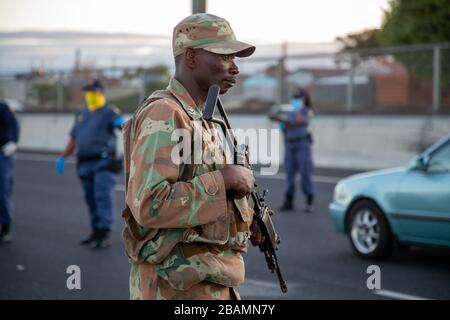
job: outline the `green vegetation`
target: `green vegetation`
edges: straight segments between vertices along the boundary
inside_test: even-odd
[[[44,110],[57,110],[58,106],[58,90],[62,90],[59,86],[63,85],[58,82],[53,80],[42,80],[38,81],[33,81],[31,87],[31,95],[34,97],[37,104],[36,106],[32,106],[31,109]],[[69,99],[69,91],[67,87],[64,87],[60,98],[65,99]]]
[[[381,35],[383,44],[388,46],[397,45],[448,42],[450,41],[450,5],[448,0],[391,0],[389,3],[389,9],[385,12],[381,29]]]
[[[125,77],[130,79],[134,78],[138,78],[143,80],[145,84],[145,96],[149,95],[154,91],[164,89],[167,87],[170,77],[170,73],[169,68],[165,65],[157,65],[152,67],[146,68],[139,68],[133,71],[126,74]],[[134,93],[129,95],[109,100],[110,103],[117,106],[122,112],[126,113],[130,113],[134,112],[140,102],[139,93]]]
[[[136,70],[135,76],[142,78],[145,82],[145,95],[151,94],[155,90],[165,89],[167,86],[170,78],[170,74],[169,69],[166,65],[157,65],[152,67],[146,68],[140,68]]]
[[[385,13],[381,29],[381,37],[384,45],[389,46],[399,45],[420,44],[437,43],[450,42],[450,4],[448,0],[416,0],[412,1],[402,0],[391,0],[389,9]],[[417,75],[420,79],[431,79],[433,71],[432,58],[432,52],[421,52],[416,54],[402,55],[396,55],[397,59],[403,62],[413,74]],[[441,88],[448,92],[450,88],[450,49],[441,50]]]
[[[344,46],[342,50],[395,46],[422,44],[437,44],[446,42],[450,42],[450,4],[448,0],[391,0],[389,3],[389,8],[385,10],[382,24],[380,29],[368,29],[358,32],[351,33],[344,36],[337,37],[336,40],[341,42]],[[433,74],[433,52],[429,50],[427,51],[417,51],[405,53],[397,53],[394,55],[396,59],[404,64],[411,74],[421,81],[430,82]],[[441,87],[446,91],[450,90],[450,49],[442,49],[441,54]]]
[[[120,109],[122,113],[133,113],[136,109],[140,102],[139,100],[139,96],[138,92],[133,94],[129,95],[118,98],[108,100],[109,103],[116,106]]]
[[[383,21],[380,29],[367,29],[357,32],[350,33],[344,36],[337,37],[336,40],[344,44],[344,49],[357,48],[371,48],[385,46],[392,46],[434,43],[450,42],[450,5],[448,0],[390,0],[388,9],[384,11]]]
[[[381,33],[380,29],[374,28],[376,29],[366,29],[362,31],[350,33],[344,36],[339,36],[335,39],[342,43],[344,47],[343,46],[343,51],[356,48],[360,49],[382,47]]]

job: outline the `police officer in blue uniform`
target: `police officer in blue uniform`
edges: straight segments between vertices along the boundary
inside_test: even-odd
[[[285,195],[285,200],[280,210],[293,210],[293,200],[295,193],[295,178],[298,171],[301,176],[301,188],[306,200],[306,205],[304,211],[307,213],[313,212],[313,205],[315,193],[312,177],[313,173],[312,144],[312,136],[308,129],[312,112],[309,96],[305,90],[298,88],[294,93],[291,101],[292,111],[279,115],[273,115],[269,118],[273,120],[280,121],[283,129],[285,145],[285,163],[287,179],[287,187]]]
[[[13,168],[19,135],[19,125],[11,109],[5,101],[0,101],[0,243],[6,243],[11,241],[12,206],[12,201],[11,197],[13,188]]]
[[[64,170],[64,159],[70,155],[76,150],[78,175],[81,181],[86,201],[89,209],[92,233],[80,243],[84,245],[89,245],[93,248],[104,248],[110,246],[109,235],[113,222],[113,194],[117,176],[121,168],[121,163],[116,154],[116,141],[115,128],[120,128],[124,120],[117,110],[106,103],[103,84],[98,80],[94,81],[83,87],[87,106],[77,114],[75,122],[70,133],[70,139],[61,157],[57,159],[56,168],[58,174],[62,175]]]

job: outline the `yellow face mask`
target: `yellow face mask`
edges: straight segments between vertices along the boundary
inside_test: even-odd
[[[92,112],[102,107],[106,104],[106,100],[103,94],[99,92],[93,91],[87,91],[85,94],[85,98],[88,109]]]

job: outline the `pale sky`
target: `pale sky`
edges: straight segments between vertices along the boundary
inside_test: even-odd
[[[207,11],[220,16],[228,20],[239,39],[258,43],[301,42],[329,42],[334,40],[336,36],[364,29],[380,26],[383,9],[387,8],[387,0],[228,0],[207,0]],[[178,22],[191,13],[191,0],[32,0],[0,0],[0,31],[39,30],[50,30],[108,32],[121,32],[171,36],[173,28]]]

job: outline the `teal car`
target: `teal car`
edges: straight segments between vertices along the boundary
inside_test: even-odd
[[[406,244],[433,245],[450,247],[450,134],[430,147],[404,167],[375,171],[351,176],[339,181],[335,187],[333,201],[329,206],[329,212],[334,225],[337,231],[348,236],[352,249],[357,256],[370,259],[379,259],[385,257],[396,248]]]

